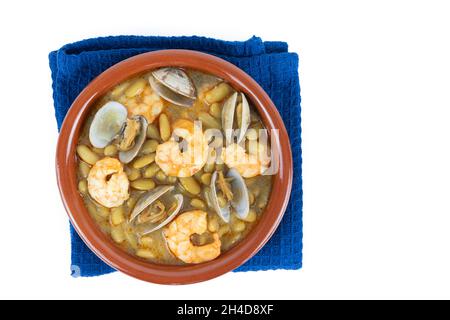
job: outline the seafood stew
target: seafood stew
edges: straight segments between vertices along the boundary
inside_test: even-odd
[[[191,69],[164,67],[133,77],[115,86],[98,101],[83,125],[76,149],[78,168],[78,189],[88,211],[99,227],[121,248],[129,253],[152,263],[167,264],[196,264],[212,260],[245,239],[264,213],[272,190],[272,178],[277,168],[271,156],[270,139],[274,137],[267,132],[256,110],[246,96],[218,77]]]

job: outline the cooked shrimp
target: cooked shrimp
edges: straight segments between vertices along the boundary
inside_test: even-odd
[[[129,187],[129,181],[127,176],[120,161],[114,158],[106,157],[96,162],[90,171],[87,179],[88,183],[88,190],[93,199],[102,205],[109,208],[121,206],[129,197],[128,189]]]
[[[184,119],[178,119],[173,125],[173,134],[170,140],[157,146],[155,161],[167,176],[185,177],[189,177],[193,175],[197,172],[202,169],[206,162],[208,157],[208,145],[207,140],[200,128],[195,128],[194,124],[192,121]],[[174,135],[184,140],[185,144],[183,150],[180,150],[180,144],[175,140]]]
[[[261,174],[268,169],[268,165],[270,164],[270,157],[266,153],[266,146],[260,143],[257,143],[255,152],[247,153],[243,147],[238,144],[234,143],[223,149],[222,154],[222,159],[226,165],[230,168],[234,168],[240,173],[242,177],[247,178],[253,177]]]
[[[202,246],[195,246],[191,241],[191,236],[195,234],[202,234],[207,231],[207,213],[200,210],[195,210],[183,213],[180,215],[165,228],[163,233],[171,252],[179,259],[186,263],[200,263],[212,260],[219,256],[221,251],[221,242],[218,234],[212,232],[213,242]]]
[[[164,104],[162,99],[147,85],[141,94],[130,98],[128,98],[124,95],[118,100],[127,107],[128,113],[130,117],[138,115],[142,115],[147,119],[148,123],[152,123],[159,115],[164,109]]]

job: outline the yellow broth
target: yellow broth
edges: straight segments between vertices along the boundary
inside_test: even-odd
[[[197,246],[208,244],[213,233],[218,233],[221,243],[221,254],[245,239],[248,234],[258,222],[263,213],[270,195],[272,186],[272,176],[262,175],[244,179],[249,192],[251,216],[248,221],[240,220],[233,211],[229,224],[222,220],[212,207],[208,205],[209,201],[205,196],[205,188],[209,189],[208,183],[211,175],[211,166],[204,167],[192,176],[202,191],[195,195],[186,190],[180,182],[180,178],[167,176],[153,161],[138,168],[133,167],[134,162],[123,164],[124,171],[130,181],[129,192],[129,198],[118,208],[106,208],[92,198],[87,188],[87,177],[92,166],[84,161],[77,154],[79,191],[90,214],[101,230],[105,233],[122,249],[132,255],[153,263],[179,265],[185,263],[176,257],[168,247],[163,232],[167,226],[144,236],[139,236],[129,222],[130,215],[138,199],[146,191],[138,189],[147,186],[173,185],[176,189],[172,192],[181,193],[184,199],[180,214],[191,210],[200,209],[207,212],[207,219],[208,231],[202,235],[196,235],[190,239]],[[89,130],[93,119],[98,110],[106,103],[110,101],[118,101],[128,108],[132,105],[138,105],[145,100],[150,88],[148,81],[149,73],[145,73],[117,85],[104,95],[96,104],[84,124],[77,145],[86,147],[98,157],[92,155],[93,159],[103,159],[107,155],[112,158],[118,159],[118,154],[115,146],[103,148],[94,148],[89,139]],[[166,115],[170,124],[179,119],[198,120],[200,115],[209,114],[214,121],[210,124],[221,126],[220,113],[223,102],[235,91],[230,85],[220,81],[211,81],[210,85],[197,83],[197,99],[191,108],[179,106],[162,99],[163,107],[162,114]],[[150,125],[146,140],[137,157],[144,156],[146,152],[152,154],[155,146],[164,142],[159,135],[160,117],[156,117]],[[213,99],[209,93],[220,85],[229,87],[225,96],[217,102],[209,103],[208,98]],[[250,128],[265,128],[256,110],[251,106],[251,119]],[[186,70],[187,74],[193,79],[201,78],[214,79],[213,76],[203,74],[194,70]],[[131,90],[138,81],[140,85],[145,84],[144,89],[133,97],[126,96],[132,94]],[[222,169],[225,175],[229,168],[225,165],[216,164],[212,169]],[[207,115],[206,120],[212,120]],[[207,124],[204,129],[208,128]]]

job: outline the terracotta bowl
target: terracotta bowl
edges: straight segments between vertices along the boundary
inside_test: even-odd
[[[123,61],[113,66],[94,79],[80,94],[73,103],[67,114],[61,129],[57,146],[56,167],[58,184],[62,199],[72,224],[82,239],[93,252],[110,266],[133,277],[150,282],[165,284],[184,284],[204,281],[219,276],[236,268],[243,264],[259,251],[274,233],[281,220],[289,200],[292,183],[293,166],[289,138],[281,117],[270,98],[253,79],[239,68],[219,58],[195,51],[181,50],[164,50],[141,54]],[[153,264],[137,259],[116,246],[110,238],[99,229],[85,207],[77,189],[76,164],[76,146],[83,123],[91,108],[99,98],[115,85],[137,74],[163,66],[176,66],[192,68],[219,76],[228,82],[237,89],[244,92],[258,110],[267,129],[279,129],[279,144],[274,148],[279,152],[280,162],[279,170],[274,179],[273,190],[268,205],[259,222],[242,242],[212,261],[196,265],[174,266]]]

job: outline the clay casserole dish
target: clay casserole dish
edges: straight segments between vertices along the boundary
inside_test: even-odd
[[[98,76],[83,90],[73,103],[68,112],[61,128],[57,148],[56,161],[57,181],[63,202],[72,224],[82,239],[94,253],[110,266],[126,274],[145,281],[164,284],[184,284],[204,281],[219,276],[240,266],[258,252],[270,238],[275,231],[281,220],[289,200],[292,183],[293,166],[289,138],[282,120],[275,106],[267,94],[250,76],[234,65],[214,56],[194,51],[182,50],[162,50],[138,55],[116,64]],[[119,83],[137,74],[163,66],[174,66],[191,68],[218,76],[229,82],[235,89],[244,92],[259,112],[267,130],[278,129],[280,143],[274,147],[280,157],[279,170],[274,179],[272,191],[268,205],[259,222],[243,241],[214,260],[202,264],[181,266],[152,264],[141,260],[128,254],[114,244],[112,240],[100,230],[86,209],[77,188],[76,163],[76,145],[84,120],[88,116],[91,106],[110,89]]]

